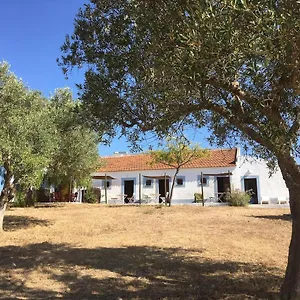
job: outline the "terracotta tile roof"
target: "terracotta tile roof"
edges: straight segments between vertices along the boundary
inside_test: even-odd
[[[151,170],[157,170],[172,169],[172,168],[163,164],[150,164],[151,158],[149,154],[128,154],[121,156],[116,156],[102,157],[101,160],[104,164],[103,167],[99,168],[96,172],[109,172],[128,171]],[[183,167],[184,169],[189,168],[202,168],[225,167],[232,167],[236,165],[236,158],[237,148],[231,149],[221,149],[209,150],[209,154],[207,157],[196,159],[187,164]]]

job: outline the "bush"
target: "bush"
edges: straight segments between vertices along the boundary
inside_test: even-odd
[[[40,187],[39,189],[35,190],[35,192],[31,194],[30,194],[28,190],[27,195],[27,202],[28,206],[33,205],[34,205],[35,200],[38,202],[49,202],[50,196],[50,189],[45,189],[47,188]],[[34,199],[35,198],[37,199]]]
[[[227,200],[230,206],[245,206],[249,205],[249,202],[251,198],[251,194],[249,192],[237,191],[232,191],[230,194],[229,192],[227,197],[226,195],[226,200]]]
[[[10,204],[10,206],[15,207],[25,207],[34,206],[35,202],[37,202],[37,195],[39,191],[35,190],[27,189],[29,190],[25,191],[21,189],[17,189],[15,193],[15,196],[13,200]]]
[[[92,187],[91,187],[87,188],[87,189],[84,194],[84,202],[91,203],[96,203],[97,201],[97,195],[95,191]]]
[[[26,202],[24,193],[19,191],[16,191],[14,200],[11,202],[11,206],[16,207],[26,207]]]

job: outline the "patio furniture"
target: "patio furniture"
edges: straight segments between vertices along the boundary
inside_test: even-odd
[[[119,204],[119,205],[124,203],[123,199],[122,199],[121,195],[117,195],[116,197],[111,197],[109,201],[109,204]]]
[[[150,203],[154,203],[152,204],[157,203],[158,205],[159,202],[160,194],[150,194],[151,198],[150,196]]]
[[[159,202],[160,204],[164,204],[168,202],[169,202],[169,191],[168,193],[167,191],[165,196],[159,196]]]
[[[142,204],[147,204],[151,201],[151,197],[148,195],[144,194],[142,195],[141,204],[144,203]]]
[[[130,198],[129,196],[124,194],[124,203],[129,204],[129,203],[133,203],[135,198],[134,195],[134,193]]]

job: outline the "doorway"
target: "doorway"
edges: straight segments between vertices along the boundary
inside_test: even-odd
[[[217,177],[217,190],[219,202],[225,202],[226,200],[226,192],[230,191],[230,178],[228,177]]]
[[[244,179],[244,190],[245,192],[250,191],[251,193],[251,198],[250,203],[253,204],[258,204],[258,196],[257,179],[255,178],[246,178],[248,179]]]
[[[159,179],[159,191],[160,197],[166,197],[166,193],[169,192],[169,178],[166,178],[166,180],[164,179]]]
[[[132,198],[134,195],[134,180],[124,180],[124,194],[125,198]]]

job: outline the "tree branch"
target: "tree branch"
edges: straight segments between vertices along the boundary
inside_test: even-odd
[[[205,79],[204,83],[214,86],[214,87],[223,89],[231,93],[235,96],[239,97],[242,100],[249,102],[250,99],[255,99],[255,97],[254,97],[248,93],[244,92],[239,86],[239,83],[236,81],[229,83],[221,82],[219,81],[215,78],[210,78],[206,80]]]
[[[292,125],[289,130],[289,135],[293,135],[298,134],[298,132],[300,128],[300,111],[299,107],[296,107],[295,110],[295,119]]]
[[[243,91],[240,87],[238,82],[236,81],[230,83],[222,82],[218,80],[215,78],[210,78],[203,83],[205,83],[210,85],[216,88],[225,90],[227,91],[237,98],[238,101],[241,108],[241,110],[244,114],[244,111],[241,100],[242,100],[249,104],[249,106],[253,106],[253,102],[259,103],[260,101],[258,99],[248,92]],[[287,125],[281,116],[278,110],[273,107],[260,105],[260,109],[262,113],[275,123],[282,127],[283,125],[287,130]]]
[[[217,105],[211,102],[205,104],[206,108],[207,109],[216,113],[220,115],[226,119],[229,122],[235,126],[242,132],[248,136],[256,142],[266,147],[271,150],[275,149],[274,145],[268,140],[264,139],[261,135],[261,134],[256,131],[247,124],[243,122],[239,121],[237,117],[232,115],[225,107]]]

